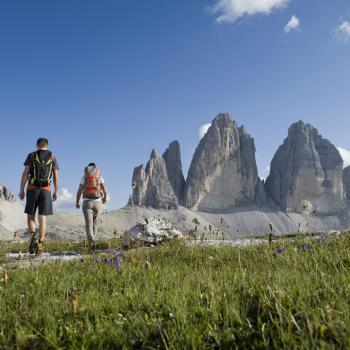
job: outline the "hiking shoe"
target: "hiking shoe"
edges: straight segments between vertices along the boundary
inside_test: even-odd
[[[35,247],[35,254],[37,255],[41,255],[43,252],[43,243],[41,242],[37,242],[36,246]]]
[[[36,237],[36,233],[35,232],[31,234],[31,236],[28,250],[29,254],[34,254],[35,252],[35,248],[38,243],[38,241]]]

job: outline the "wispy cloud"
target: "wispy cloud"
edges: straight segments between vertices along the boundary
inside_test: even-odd
[[[199,135],[199,139],[202,139],[204,137],[211,125],[212,124],[208,123],[203,125],[199,128],[198,135]]]
[[[278,9],[283,8],[288,4],[289,0],[217,0],[213,7],[212,5],[211,12],[212,14],[217,16],[216,19],[217,23],[233,22],[242,17],[247,16],[252,16],[258,14],[269,14]]]
[[[346,150],[348,149],[342,147],[338,147],[338,150],[340,154],[343,159],[344,163],[344,167],[350,166],[350,150]]]
[[[346,42],[350,40],[350,22],[348,21],[344,21],[336,27],[335,32],[336,35],[338,39],[344,42]]]
[[[66,188],[62,188],[61,192],[60,192],[57,200],[55,203],[55,208],[59,210],[72,210],[74,207],[74,195]]]
[[[294,15],[293,15],[289,21],[286,25],[284,29],[285,33],[290,33],[291,31],[296,30],[300,27],[300,19]]]

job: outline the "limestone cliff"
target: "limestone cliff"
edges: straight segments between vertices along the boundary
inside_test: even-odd
[[[200,142],[194,154],[187,178],[185,190],[184,201],[185,206],[198,210],[209,211],[222,210],[226,210],[240,206],[253,204],[255,196],[255,190],[258,182],[257,169],[255,158],[255,146],[253,138],[247,133],[243,127],[238,127],[235,121],[232,120],[228,114],[219,114],[213,121],[211,126]]]
[[[308,212],[328,214],[337,212],[342,209],[344,205],[343,172],[343,161],[336,147],[329,141],[323,138],[313,126],[300,121],[289,128],[288,136],[280,147],[272,160],[270,174],[266,182],[266,188],[269,194],[275,202],[283,210],[289,212]]]
[[[174,141],[169,144],[169,146],[163,155],[163,159],[165,160],[167,173],[170,184],[177,198],[179,204],[183,204],[183,197],[185,186],[185,180],[183,175],[181,158],[180,145],[178,141]]]
[[[176,208],[178,204],[177,198],[170,183],[168,178],[165,160],[161,157],[153,150],[149,162],[148,162],[145,170],[142,164],[134,169],[132,184],[133,186],[133,204],[141,206],[150,207],[157,209],[167,209]]]

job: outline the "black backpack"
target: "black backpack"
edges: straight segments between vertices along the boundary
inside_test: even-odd
[[[33,154],[31,166],[30,177],[30,184],[39,187],[45,187],[50,185],[53,171],[53,157],[50,151],[43,150],[39,150]]]

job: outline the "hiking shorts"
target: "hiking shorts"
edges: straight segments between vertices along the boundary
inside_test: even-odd
[[[27,190],[26,199],[25,213],[34,216],[38,208],[39,215],[43,215],[47,216],[49,215],[53,215],[53,208],[52,201],[51,192],[43,189],[33,189],[31,190]]]

